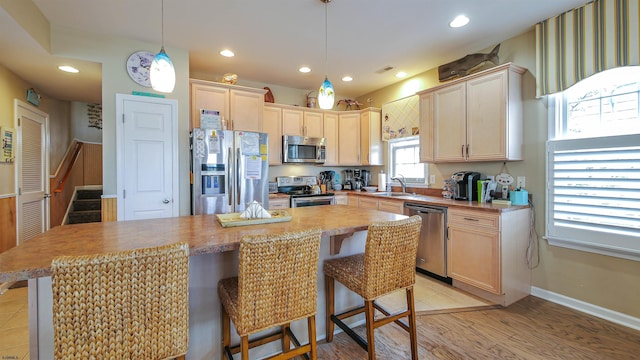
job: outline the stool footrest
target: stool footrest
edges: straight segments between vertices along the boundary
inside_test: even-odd
[[[368,346],[367,341],[362,338],[361,336],[356,333],[347,325],[344,322],[334,315],[331,315],[331,320],[336,324],[349,336],[359,345],[366,351],[368,351]]]

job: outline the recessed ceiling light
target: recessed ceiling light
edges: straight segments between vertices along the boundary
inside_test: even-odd
[[[300,67],[298,71],[302,73],[307,73],[311,72],[311,69],[309,67],[303,66],[304,67]]]
[[[71,66],[63,65],[59,66],[58,65],[58,69],[66,72],[73,73],[78,73],[79,71],[79,70]]]
[[[234,52],[228,49],[223,49],[225,50],[220,51],[220,54],[225,57],[231,57],[235,56]]]
[[[349,82],[353,80],[354,79],[350,76],[344,76],[342,79],[342,81],[347,82]]]
[[[449,26],[453,28],[458,28],[464,26],[470,22],[469,18],[464,15],[458,15],[456,18],[449,23]]]
[[[398,78],[403,78],[407,76],[407,73],[402,71],[398,72],[395,76]]]

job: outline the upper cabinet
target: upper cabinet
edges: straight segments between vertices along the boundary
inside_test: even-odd
[[[339,137],[338,126],[338,114],[331,112],[324,113],[323,130],[325,141],[325,166],[334,166],[338,165],[338,141]]]
[[[238,86],[200,80],[190,79],[191,103],[191,128],[195,128],[200,127],[200,109],[216,110],[220,112],[220,116],[225,120],[227,129],[232,130],[257,131],[262,131],[264,100],[265,90]]]
[[[322,138],[324,133],[323,126],[323,114],[321,111],[309,109],[309,110],[298,108],[283,108],[282,113],[282,123],[283,135],[293,135],[311,137]]]
[[[513,64],[507,63],[419,93],[421,110],[421,161],[430,162],[496,161],[522,160],[523,126],[522,93],[522,75],[526,70]],[[433,147],[430,155],[429,146]]]
[[[361,122],[359,112],[344,112],[339,114],[338,125],[338,131],[339,135],[338,142],[338,161],[339,165],[347,166],[360,165],[360,128]]]
[[[369,108],[361,112],[360,117],[361,124],[360,129],[360,165],[383,165],[383,155],[381,135],[381,113],[380,109]]]

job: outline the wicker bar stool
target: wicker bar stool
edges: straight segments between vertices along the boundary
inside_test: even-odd
[[[281,339],[283,350],[275,359],[287,359],[309,353],[312,359],[317,359],[315,323],[317,296],[317,281],[319,250],[321,235],[321,230],[315,229],[294,233],[285,233],[269,235],[244,236],[241,241],[239,256],[239,277],[221,279],[218,285],[218,293],[221,301],[222,351],[222,359],[226,355],[230,360],[234,354],[241,352],[241,359],[248,359],[248,349]],[[290,322],[307,318],[309,343],[302,347],[290,328]],[[231,347],[230,342],[230,321],[233,321],[238,334],[241,338],[240,345]],[[276,332],[249,341],[249,335],[277,326],[280,326]],[[291,341],[296,347],[291,350]]]
[[[55,359],[164,359],[177,357],[183,360],[188,348],[189,337],[188,318],[188,293],[189,247],[185,242],[170,245],[97,255],[56,257],[52,263],[54,354]]]
[[[402,220],[374,223],[369,226],[364,254],[359,254],[324,261],[326,301],[326,342],[332,342],[335,322],[366,351],[370,360],[375,359],[374,329],[392,322],[396,323],[410,334],[412,360],[418,359],[413,287],[415,283],[415,262],[421,223],[421,219],[418,215]],[[350,310],[338,315],[334,315],[334,279],[364,298],[364,306]],[[402,288],[406,289],[407,310],[392,315],[374,301],[378,298]],[[365,313],[367,341],[366,341],[345,324],[342,320],[363,312]],[[385,315],[385,318],[373,319],[376,309]],[[409,324],[399,320],[407,316]]]

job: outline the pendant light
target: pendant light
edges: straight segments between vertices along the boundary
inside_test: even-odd
[[[332,0],[321,0],[325,5],[325,78],[322,84],[319,89],[318,94],[318,102],[321,109],[332,109],[334,105],[335,93],[333,87],[331,83],[328,79],[327,52],[328,35],[327,14],[327,4]]]
[[[176,76],[174,67],[169,57],[164,50],[164,0],[162,0],[162,43],[160,51],[153,60],[150,69],[150,81],[153,89],[160,92],[171,93],[175,86]]]

